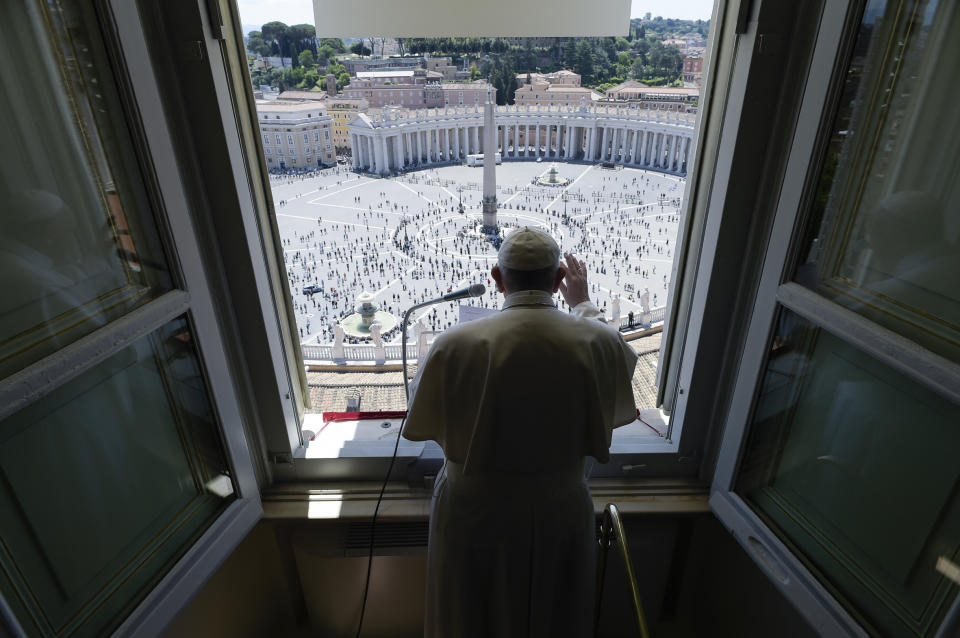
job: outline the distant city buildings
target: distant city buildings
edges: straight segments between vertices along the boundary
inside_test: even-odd
[[[549,85],[554,85],[573,86],[577,87],[581,86],[581,76],[570,70],[565,69],[550,73],[523,73],[516,75],[519,86],[545,83]]]
[[[278,99],[272,102],[257,102],[257,116],[268,169],[288,169],[311,168],[332,165],[336,162],[333,141],[333,120],[322,103],[317,101],[307,101],[295,102]]]
[[[701,87],[703,71],[703,58],[700,53],[686,55],[683,60],[683,82],[686,87]]]
[[[590,103],[598,101],[603,98],[603,95],[591,89],[578,86],[541,83],[534,83],[519,87],[514,93],[514,103],[518,105],[552,105],[575,106],[583,102]]]
[[[370,104],[363,98],[341,97],[328,97],[324,103],[332,119],[333,139],[336,155],[349,155],[351,151],[348,125],[358,114],[367,112]]]
[[[651,87],[637,81],[626,81],[607,90],[605,96],[608,101],[623,101],[636,103],[642,108],[673,111],[696,112],[699,96],[699,88],[661,87]]]
[[[359,72],[394,69],[409,69],[422,68],[424,63],[424,57],[389,57],[387,58],[348,58],[341,61],[350,75],[354,76]]]
[[[422,69],[360,72],[342,92],[344,97],[366,100],[370,108],[379,108],[387,106],[398,106],[408,108],[440,107],[450,105],[464,105],[481,104],[485,101],[486,82],[441,83],[443,75],[439,72]]]
[[[553,105],[576,106],[583,102],[590,103],[602,99],[602,94],[591,89],[581,87],[581,76],[573,71],[564,69],[551,73],[529,73],[517,74],[517,81],[520,86],[515,90],[514,103],[520,105]]]

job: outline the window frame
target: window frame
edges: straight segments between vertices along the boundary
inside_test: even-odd
[[[592,476],[640,478],[646,476],[703,476],[702,466],[708,423],[685,431],[680,425],[671,425],[672,437],[663,440],[612,446],[610,462],[595,465]],[[725,2],[718,0],[714,5],[711,26],[714,30],[707,61],[707,77],[713,78],[707,91],[715,96],[714,103],[719,105],[710,120],[698,128],[695,144],[703,144],[714,153],[698,156],[698,170],[712,175],[715,170],[723,168],[720,139],[724,117],[724,108],[733,98],[730,81],[731,71],[736,62],[735,55],[738,40],[733,28],[746,3],[736,0]],[[390,457],[361,455],[352,458],[312,459],[302,442],[291,449],[292,472],[284,475],[302,480],[339,479],[374,480],[382,477]],[[672,367],[676,370],[687,370],[708,365],[688,355],[681,364]],[[242,44],[235,4],[229,1],[229,12],[232,16],[234,37]],[[252,91],[249,76],[230,78],[239,90]],[[687,179],[685,219],[695,210],[691,205],[692,180]],[[695,294],[706,274],[695,271],[695,281],[686,289],[686,294]],[[265,429],[274,431],[275,435],[269,438],[278,439],[277,421],[262,424]],[[704,207],[696,211],[697,215],[718,217],[720,211],[709,211]],[[287,439],[294,441],[293,423],[286,421]],[[685,411],[681,409],[675,413],[672,423],[682,423]],[[712,180],[697,180],[701,192]],[[401,456],[397,459],[402,462],[413,462],[418,458]],[[684,406],[691,395],[680,390]],[[710,250],[705,246],[696,251],[696,257]],[[688,354],[697,352],[696,342],[687,349]],[[663,350],[661,356],[677,357],[679,355]],[[711,400],[705,395],[698,395],[695,400]],[[665,324],[665,331],[673,328],[675,322]],[[698,121],[708,109],[701,108],[698,117]],[[707,236],[705,241],[708,245],[712,238]],[[221,6],[229,0],[220,0]],[[715,202],[716,192],[710,199]],[[247,149],[258,153],[259,149]]]
[[[133,149],[140,160],[150,208],[139,212],[154,217],[173,280],[173,289],[0,381],[0,420],[38,400],[176,318],[183,316],[196,342],[196,353],[233,477],[236,497],[193,543],[114,631],[113,636],[158,636],[261,518],[263,509],[231,366],[224,353],[228,344],[220,324],[209,277],[195,228],[194,208],[189,203],[180,178],[179,160],[172,145],[153,66],[147,51],[143,26],[136,4],[120,0],[100,0],[94,4],[101,37],[109,56],[123,110],[113,116],[124,120],[130,130]],[[26,636],[8,604],[0,595],[0,633]]]
[[[671,291],[661,359],[662,379],[672,379],[676,400],[669,439],[611,449],[611,462],[595,467],[593,477],[613,476],[634,479],[649,477],[694,477],[705,483],[712,474],[718,422],[709,415],[722,407],[719,388],[694,381],[709,377],[716,379],[718,365],[723,369],[722,378],[731,379],[734,371],[720,366],[719,356],[698,357],[701,343],[709,337],[701,329],[717,303],[709,295],[713,269],[741,248],[721,243],[712,232],[727,214],[723,206],[730,184],[737,139],[731,135],[727,123],[739,119],[744,93],[754,34],[740,32],[751,4],[745,0],[716,1],[711,19],[713,33],[706,63],[708,81],[699,112],[695,145],[699,177],[687,180],[680,255],[676,256],[672,281],[684,281],[683,290]],[[292,306],[289,290],[284,290],[285,277],[278,277],[264,265],[274,263],[280,251],[276,234],[272,197],[267,182],[247,172],[259,163],[265,175],[267,165],[254,133],[231,145],[236,156],[244,158],[246,167],[234,168],[236,191],[255,191],[240,211],[244,224],[256,228],[245,245],[224,255],[225,261],[254,262],[264,311],[277,313],[279,324],[292,322]],[[310,459],[302,438],[302,405],[296,406],[296,416],[265,411],[259,421],[257,436],[263,464],[269,468],[266,484],[279,477],[285,480],[379,480],[383,475],[390,457]],[[253,103],[249,74],[239,73],[235,58],[245,60],[238,12],[233,0],[215,0],[221,14],[215,16],[217,36],[206,36],[205,45],[213,72],[217,97],[223,117],[223,135],[236,137],[245,128],[243,109]],[[306,404],[306,381],[301,359],[284,354],[284,348],[297,346],[289,331],[281,338],[270,329],[262,333],[276,366],[291,365],[286,374]],[[268,233],[264,218],[274,224]],[[727,283],[723,284],[732,295],[736,290]],[[687,313],[676,311],[686,302]],[[244,164],[231,156],[231,163]],[[277,368],[277,379],[284,374]],[[402,456],[401,461],[416,461]]]
[[[749,423],[754,411],[768,357],[770,340],[781,308],[789,310],[906,376],[955,402],[960,404],[960,365],[920,348],[909,340],[793,282],[793,266],[802,241],[805,222],[820,179],[820,171],[866,0],[836,0],[824,3],[808,70],[803,78],[804,92],[791,144],[757,292],[732,394],[711,486],[710,507],[751,558],[819,634],[867,636],[867,631],[813,574],[734,489],[740,462],[745,452]],[[956,597],[941,627],[941,632],[960,615],[960,596]]]

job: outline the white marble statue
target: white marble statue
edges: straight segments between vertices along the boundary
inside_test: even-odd
[[[642,308],[643,313],[650,313],[650,307],[649,303],[650,299],[650,295],[649,288],[645,288],[640,300]]]
[[[331,355],[333,359],[345,359],[345,355],[344,338],[345,334],[342,326],[338,324],[334,328],[332,353]]]
[[[621,314],[621,310],[620,299],[619,294],[612,296],[611,307],[611,318],[614,325],[619,325],[619,322]]]

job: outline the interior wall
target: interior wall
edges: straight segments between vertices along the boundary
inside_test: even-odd
[[[187,636],[211,638],[278,636],[352,636],[355,630],[366,567],[365,552],[344,549],[344,523],[334,521],[294,522],[261,521],[165,633],[168,638]],[[650,632],[659,638],[691,638],[699,636],[777,636],[781,638],[803,638],[816,635],[716,519],[710,514],[674,516],[627,516],[624,521]],[[374,563],[364,636],[421,636],[426,559],[425,547],[382,550]],[[616,548],[611,548],[605,581],[600,635],[606,638],[636,635],[628,588]]]
[[[296,636],[302,613],[300,609],[302,597],[297,584],[292,587],[286,575],[285,561],[277,541],[278,530],[272,523],[261,521],[252,530],[191,602],[166,630],[164,638],[182,638],[188,636],[208,638],[262,638],[266,636]]]

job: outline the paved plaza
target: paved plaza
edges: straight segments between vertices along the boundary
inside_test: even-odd
[[[406,307],[478,281],[488,287],[484,296],[463,302],[486,308],[498,308],[503,298],[488,273],[496,258],[496,249],[479,235],[482,167],[442,166],[382,179],[358,174],[344,167],[328,169],[307,177],[273,176],[271,182],[285,261],[302,344],[331,343],[334,326],[353,311],[357,295],[364,290],[373,293],[381,309],[400,317]],[[564,187],[532,184],[551,169],[551,162],[519,161],[497,165],[498,220],[505,234],[522,225],[539,227],[553,234],[564,251],[576,252],[589,266],[592,299],[610,316],[618,295],[621,316],[641,312],[645,292],[652,309],[665,306],[676,239],[684,178],[633,168],[610,169],[587,163],[557,163],[558,176],[569,181]],[[460,314],[455,303],[443,303],[423,310],[412,318],[428,329],[440,331],[456,323]],[[386,342],[400,341],[397,329],[383,335]],[[321,291],[311,295],[301,292],[308,284],[316,284]],[[465,213],[458,212],[461,199]]]

